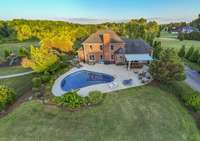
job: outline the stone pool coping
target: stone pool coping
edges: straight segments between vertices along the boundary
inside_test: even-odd
[[[115,78],[113,82],[117,84],[119,86],[112,88],[110,88],[109,85],[111,83],[106,83],[93,85],[82,88],[78,90],[78,95],[83,96],[88,96],[89,92],[94,91],[100,91],[104,93],[125,89],[139,86],[144,85],[138,78],[138,74],[134,73],[133,70],[128,71],[125,66],[108,65],[100,64],[91,65],[85,64],[80,64],[84,67],[78,68],[73,68],[69,71],[60,76],[54,83],[53,87],[52,88],[52,93],[56,96],[60,96],[66,93],[66,92],[62,90],[61,85],[62,80],[67,76],[72,73],[82,70],[92,71],[95,72],[102,73],[114,76],[114,78]],[[132,84],[127,86],[123,85],[123,80],[127,80],[129,79],[133,79],[133,83]],[[147,70],[147,67],[140,70],[139,71]]]

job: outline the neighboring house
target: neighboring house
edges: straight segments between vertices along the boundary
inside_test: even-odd
[[[181,26],[183,27],[179,27],[172,29],[171,33],[186,33],[196,32],[200,31],[196,28],[191,26]]]
[[[147,63],[147,62],[152,60],[153,50],[151,46],[146,43],[142,40],[131,40],[122,38],[119,36],[114,32],[110,30],[106,30],[104,31],[99,31],[91,35],[82,43],[82,47],[78,50],[78,56],[80,61],[89,62],[94,61],[92,62],[101,63],[108,63],[123,64],[127,64],[131,65],[131,62]]]

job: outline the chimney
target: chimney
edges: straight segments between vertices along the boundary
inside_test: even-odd
[[[110,43],[110,34],[108,33],[104,33],[103,36],[103,42],[105,46],[108,46]]]

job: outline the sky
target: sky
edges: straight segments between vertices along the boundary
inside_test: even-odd
[[[169,21],[178,20],[188,21],[197,17],[200,12],[200,0],[2,0],[0,6],[0,19],[6,19],[6,20],[19,18],[32,19],[39,19],[62,20],[70,20],[78,22],[87,22],[110,21],[121,21],[130,19],[135,18],[139,18],[143,17],[148,19],[163,20],[160,22],[165,22]]]

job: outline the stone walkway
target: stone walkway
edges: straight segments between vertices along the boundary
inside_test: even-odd
[[[27,72],[15,74],[10,75],[0,76],[0,79],[4,79],[16,77],[21,76],[23,76],[34,73],[34,71],[31,71]]]

